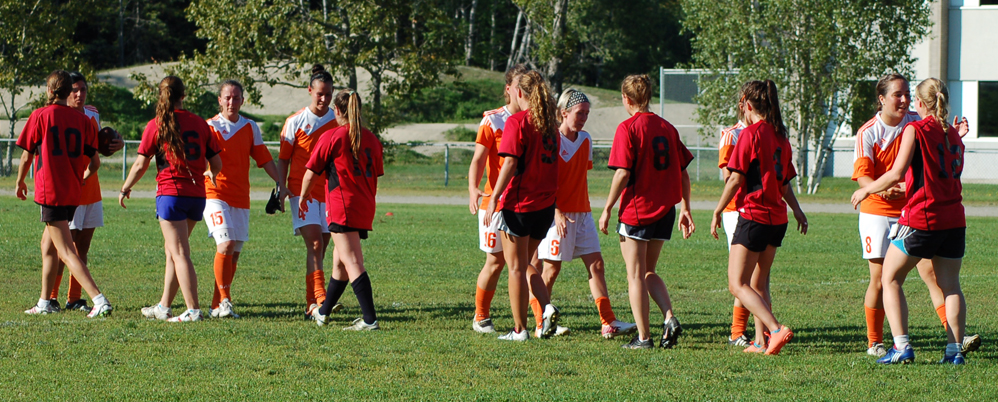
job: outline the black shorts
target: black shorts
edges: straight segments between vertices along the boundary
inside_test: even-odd
[[[534,239],[541,240],[545,238],[550,227],[554,219],[554,213],[555,207],[553,204],[546,208],[536,211],[520,213],[505,209],[501,211],[502,221],[497,229],[504,232],[514,237],[523,237],[528,236]]]
[[[641,241],[660,240],[671,240],[671,237],[676,218],[676,213],[674,206],[666,215],[657,221],[647,225],[641,226],[632,226],[618,221],[617,232],[621,236]]]
[[[40,221],[45,223],[61,221],[71,221],[74,217],[77,206],[56,206],[40,205],[41,209],[41,216]]]
[[[762,252],[769,246],[778,247],[782,247],[782,241],[785,236],[788,227],[787,223],[779,225],[767,225],[752,221],[739,216],[736,227],[732,236],[732,245],[738,244],[742,245],[752,252]]]
[[[962,259],[965,252],[965,227],[942,230],[930,231],[919,230],[897,224],[897,234],[891,239],[891,244],[898,248],[908,256],[930,259],[936,256],[952,259]]]
[[[329,223],[328,228],[329,232],[333,233],[337,233],[358,232],[360,240],[368,239],[368,230],[362,229],[353,228],[341,225],[334,223]]]

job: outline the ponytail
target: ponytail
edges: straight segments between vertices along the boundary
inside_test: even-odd
[[[539,132],[546,137],[557,137],[558,120],[556,111],[556,107],[550,94],[550,89],[544,81],[542,76],[537,71],[529,71],[521,76],[519,82],[518,86],[521,91],[526,94],[529,106],[528,111],[532,122]]]
[[[338,112],[345,114],[348,120],[348,134],[352,153],[355,158],[359,158],[362,136],[361,106],[361,101],[358,94],[352,89],[348,88],[340,91],[336,96],[334,100],[334,104]]]
[[[942,128],[944,132],[948,130],[949,126],[947,122],[949,105],[949,99],[948,90],[943,82],[935,78],[929,78],[919,83],[916,89],[916,95],[928,111],[935,119]]]
[[[50,105],[54,104],[59,100],[66,100],[72,91],[73,85],[73,80],[70,74],[63,70],[54,70],[46,79],[48,94],[46,105]]]
[[[162,80],[159,86],[159,96],[156,107],[156,116],[158,133],[157,143],[165,147],[169,160],[171,156],[176,165],[186,164],[186,158],[184,152],[184,146],[178,122],[173,108],[185,95],[185,88],[180,78],[173,76],[168,76]]]
[[[776,84],[772,80],[768,80],[762,81],[750,81],[744,84],[741,91],[746,102],[750,102],[758,114],[767,122],[773,126],[775,132],[779,138],[783,139],[788,137],[788,131],[783,121],[779,103],[778,92]]]

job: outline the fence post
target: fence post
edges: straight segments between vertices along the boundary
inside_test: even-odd
[[[664,101],[665,94],[664,87],[664,80],[665,74],[664,67],[660,67],[659,81],[660,89],[659,93],[660,97],[660,112],[659,116],[664,118],[664,108],[665,110]]]
[[[449,144],[445,144],[445,180],[444,187],[448,186],[449,178]]]
[[[126,170],[127,164],[127,142],[123,141],[122,156],[122,181],[126,180],[127,176]]]
[[[696,158],[697,166],[697,180],[695,181],[700,181],[700,159],[701,146],[700,142],[701,140],[698,132],[697,137],[697,154]]]

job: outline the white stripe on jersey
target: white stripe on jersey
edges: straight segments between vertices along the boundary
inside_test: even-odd
[[[561,145],[560,157],[566,162],[569,162],[575,155],[579,149],[586,140],[589,140],[590,145],[589,150],[588,160],[592,162],[592,142],[590,134],[585,131],[580,131],[575,141],[573,142],[563,135],[560,135]]]
[[[874,146],[879,146],[880,150],[888,148],[895,140],[899,138],[904,128],[908,123],[921,120],[916,112],[908,112],[897,126],[889,126],[881,119],[881,112],[878,112],[874,117],[863,125],[857,135],[857,143],[854,158],[854,162],[863,157],[869,157],[871,160],[876,157]]]

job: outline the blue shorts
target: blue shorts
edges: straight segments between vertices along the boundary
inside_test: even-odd
[[[169,221],[179,221],[184,220],[201,221],[206,202],[206,198],[198,197],[168,196],[156,196],[156,210],[158,219]]]

